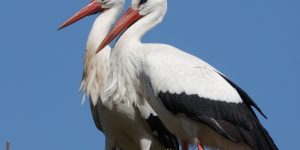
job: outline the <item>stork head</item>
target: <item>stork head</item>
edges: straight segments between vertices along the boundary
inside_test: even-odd
[[[149,20],[153,22],[160,22],[165,14],[167,9],[167,0],[132,0],[132,4],[131,6],[123,15],[119,20],[111,31],[102,42],[98,49],[97,48],[97,53],[100,51],[107,45],[115,38],[120,34],[127,30],[130,26],[139,20],[147,16],[155,16],[153,17],[149,17]]]
[[[107,9],[108,9],[115,7],[119,7],[117,6],[121,7],[119,6],[123,7],[125,3],[125,0],[95,0],[98,1],[102,6],[102,8]]]
[[[59,30],[64,28],[84,18],[84,17],[99,13],[106,10],[110,9],[114,7],[119,7],[124,5],[125,1],[126,0],[91,0],[91,2],[76,13],[70,18],[65,22],[58,28]]]
[[[132,4],[131,9],[134,9],[138,11],[141,16],[145,16],[150,13],[154,12],[159,13],[163,15],[164,15],[165,11],[166,11],[165,7],[167,3],[167,1],[165,0],[132,0]]]

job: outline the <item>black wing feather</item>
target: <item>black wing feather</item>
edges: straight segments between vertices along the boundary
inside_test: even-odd
[[[262,126],[255,115],[252,109],[244,103],[230,103],[223,101],[212,100],[207,98],[200,97],[196,94],[189,95],[183,92],[183,93],[178,94],[167,92],[160,92],[158,95],[167,109],[174,114],[182,113],[193,120],[201,122],[209,126],[214,130],[228,139],[234,142],[244,142],[248,144],[252,149],[257,150],[263,149],[266,150],[276,150],[277,148],[272,139],[267,132]]]
[[[158,117],[159,116],[153,116],[155,115],[151,114],[150,115],[146,121],[150,127],[153,133],[153,135],[155,135],[160,143],[164,146],[165,149],[172,150],[179,150],[179,144],[177,139],[176,136],[169,132],[165,126],[164,126],[162,122]]]
[[[99,130],[99,131],[103,132],[101,124],[99,117],[99,116],[98,113],[99,115],[97,108],[99,104],[97,104],[94,106],[90,98],[90,107],[92,115],[95,125]]]
[[[176,136],[169,132],[158,117],[151,114],[146,121],[153,133],[155,132],[156,134],[152,135],[156,137],[157,137],[159,142],[163,145],[165,149],[172,150],[179,150],[179,144],[177,139]],[[92,115],[95,125],[99,130],[99,131],[103,132],[100,120],[98,109],[100,109],[97,107],[102,107],[99,103],[94,106],[92,103],[91,98],[90,100],[90,107]]]
[[[258,106],[246,92],[237,85],[223,75],[221,74],[220,74],[228,83],[236,89],[238,93],[241,97],[244,102],[248,107],[253,106],[266,120],[267,118],[267,117]],[[255,113],[254,114],[255,116]]]

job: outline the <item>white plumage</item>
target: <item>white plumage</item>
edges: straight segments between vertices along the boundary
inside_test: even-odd
[[[167,0],[133,0],[131,8],[123,16],[108,35],[103,41],[98,49],[98,52],[115,37],[127,29],[121,36],[113,48],[111,54],[111,74],[116,74],[110,78],[115,82],[108,87],[117,90],[124,88],[131,91],[130,93],[123,92],[123,96],[135,97],[132,102],[141,105],[148,102],[156,112],[167,128],[181,140],[185,143],[193,143],[199,145],[198,149],[202,148],[200,145],[218,149],[249,149],[260,150],[258,149],[272,150],[277,148],[272,139],[260,123],[252,109],[254,106],[262,115],[262,112],[251,98],[239,87],[210,65],[198,58],[169,45],[159,44],[142,44],[140,40],[142,36],[161,21],[167,9]]]
[[[121,95],[125,92],[128,93],[132,92],[128,90],[124,91],[120,90],[115,93],[111,93],[104,88],[111,84],[110,75],[110,53],[111,49],[108,45],[100,53],[96,54],[97,47],[104,38],[120,13],[124,5],[124,0],[93,0],[86,8],[82,9],[83,12],[78,13],[63,25],[61,28],[65,27],[78,20],[85,17],[79,14],[87,15],[95,12],[90,11],[101,6],[102,11],[104,9],[103,13],[96,18],[88,38],[85,54],[83,76],[81,85],[81,89],[86,95],[90,97],[91,103],[91,109],[94,121],[98,129],[104,133],[106,140],[106,150],[114,150],[118,148],[125,150],[154,150],[166,148],[178,149],[177,139],[164,128],[158,129],[158,125],[162,125],[162,124],[151,107],[146,102],[143,106],[138,107],[132,103],[127,103],[132,97],[113,96],[116,95]],[[119,89],[124,89],[121,85]]]
[[[238,103],[243,101],[237,92],[225,79],[221,77],[217,70],[205,62],[198,58],[175,48],[171,46],[160,44],[148,44],[143,46],[141,50],[145,53],[145,57],[144,62],[146,67],[144,69],[147,75],[150,77],[153,88],[157,91],[175,93],[179,94],[183,92],[189,95],[194,94],[198,94],[198,96],[208,98],[212,100],[221,101],[231,102]],[[155,47],[155,49],[149,50],[149,47]]]

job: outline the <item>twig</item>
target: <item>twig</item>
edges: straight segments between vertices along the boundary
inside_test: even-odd
[[[8,142],[6,142],[6,150],[10,150],[10,143]]]

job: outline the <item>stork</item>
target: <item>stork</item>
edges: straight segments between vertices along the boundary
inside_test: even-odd
[[[245,91],[226,77],[226,76],[204,61],[194,56],[172,46],[163,44],[145,44],[141,43],[141,39],[144,34],[162,21],[167,9],[167,0],[133,0],[132,5],[116,24],[112,30],[102,42],[97,51],[99,51],[121,33],[123,33],[114,46],[111,52],[111,66],[115,66],[111,71],[111,75],[115,78],[115,84],[110,86],[111,89],[115,89],[124,88],[131,89],[135,88],[136,94],[145,97],[137,99],[136,104],[144,103],[138,100],[144,100],[148,102],[156,112],[166,127],[184,143],[193,143],[198,145],[198,149],[202,149],[206,147],[225,150],[274,150],[278,149],[271,137],[259,121],[252,107],[256,109],[265,117],[260,109]],[[115,74],[123,74],[123,76],[113,76]]]
[[[103,87],[107,84],[108,73],[110,68],[109,63],[110,52],[111,48],[107,46],[99,53],[95,55],[97,47],[107,34],[110,28],[118,16],[121,12],[124,5],[124,0],[92,0],[90,3],[64,23],[60,27],[59,29],[66,27],[87,16],[101,12],[103,13],[97,17],[90,32],[86,47],[84,63],[84,68],[81,86],[81,90],[88,96],[90,97],[90,106],[92,114],[96,127],[105,134],[106,140],[106,150],[114,150],[119,148],[123,150],[149,150],[150,148],[154,150],[161,149],[167,149],[178,150],[178,143],[176,137],[169,132],[164,126],[150,106],[146,104],[138,108],[134,105],[128,103],[124,103],[122,99],[113,100],[109,97],[105,97],[106,93]]]

